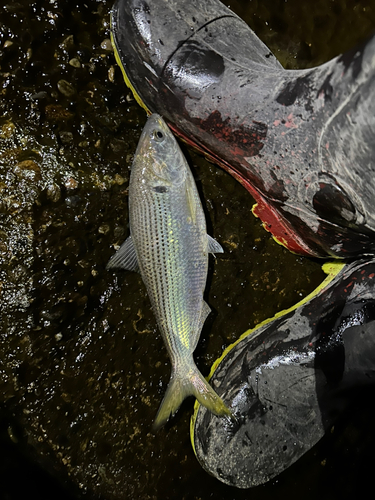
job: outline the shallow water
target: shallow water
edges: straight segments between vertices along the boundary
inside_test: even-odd
[[[167,427],[154,436],[150,428],[169,379],[170,365],[139,274],[105,271],[105,266],[116,245],[123,241],[128,233],[127,188],[131,161],[146,115],[127,91],[109,43],[109,11],[112,2],[88,1],[84,4],[24,0],[0,6],[0,75],[1,79],[0,158],[0,237],[1,349],[0,360],[2,405],[0,442],[2,450],[0,499],[19,499],[35,490],[40,498],[86,498],[245,499],[265,500],[272,497],[341,498],[357,493],[370,474],[368,458],[374,439],[367,393],[359,394],[359,404],[340,420],[334,432],[274,483],[246,492],[227,488],[200,469],[191,449],[188,432],[193,400],[187,400]],[[226,252],[211,263],[206,299],[214,311],[206,323],[196,353],[197,364],[205,375],[224,349],[247,329],[297,302],[323,280],[319,262],[293,255],[275,243],[251,214],[252,199],[246,191],[228,175],[192,151],[185,149],[206,209],[210,233],[224,246]],[[375,28],[375,5],[370,1],[265,1],[231,2],[231,7],[244,18],[287,67],[315,66],[352,46]],[[46,477],[43,470],[53,473],[67,487]]]

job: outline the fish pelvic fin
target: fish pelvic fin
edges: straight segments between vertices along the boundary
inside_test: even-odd
[[[194,362],[192,361],[188,368],[184,367],[173,369],[170,381],[168,387],[155,419],[152,430],[156,431],[166,423],[170,416],[174,415],[186,397],[191,395],[195,396],[199,403],[218,416],[224,416],[233,417],[232,413],[199,371]]]

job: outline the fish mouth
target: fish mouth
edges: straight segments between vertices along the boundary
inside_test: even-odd
[[[165,122],[161,116],[157,113],[154,113],[147,117],[147,126],[151,128],[152,127],[157,127],[164,130],[168,130],[167,126]]]

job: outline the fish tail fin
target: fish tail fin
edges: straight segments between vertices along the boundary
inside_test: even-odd
[[[168,421],[169,417],[176,412],[185,398],[191,395],[195,396],[199,402],[201,404],[218,416],[227,416],[231,417],[232,413],[222,400],[208,383],[193,362],[186,370],[184,366],[179,368],[173,369],[170,381],[166,392],[155,419],[152,430],[156,431]]]

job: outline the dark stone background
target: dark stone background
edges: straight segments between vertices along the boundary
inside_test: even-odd
[[[371,480],[374,444],[372,394],[359,392],[358,402],[341,418],[331,435],[273,483],[250,491],[232,490],[207,475],[197,464],[189,442],[189,423],[193,402],[187,399],[174,419],[154,436],[151,425],[169,379],[170,365],[139,274],[105,271],[106,262],[127,235],[127,186],[131,161],[146,116],[126,88],[109,43],[109,12],[112,1],[10,1],[0,6],[0,298],[1,302],[0,359],[0,500],[96,498],[111,499],[245,499],[264,500],[272,498],[342,499],[359,493]],[[252,198],[237,182],[190,150],[185,150],[204,201],[210,232],[227,250],[211,264],[206,299],[214,311],[204,327],[196,355],[197,364],[205,376],[221,351],[247,329],[299,301],[323,279],[318,262],[295,256],[274,242],[250,212]],[[375,6],[373,0],[261,0],[231,3],[231,7],[245,19],[288,68],[317,65],[346,50],[371,33],[375,25]]]

